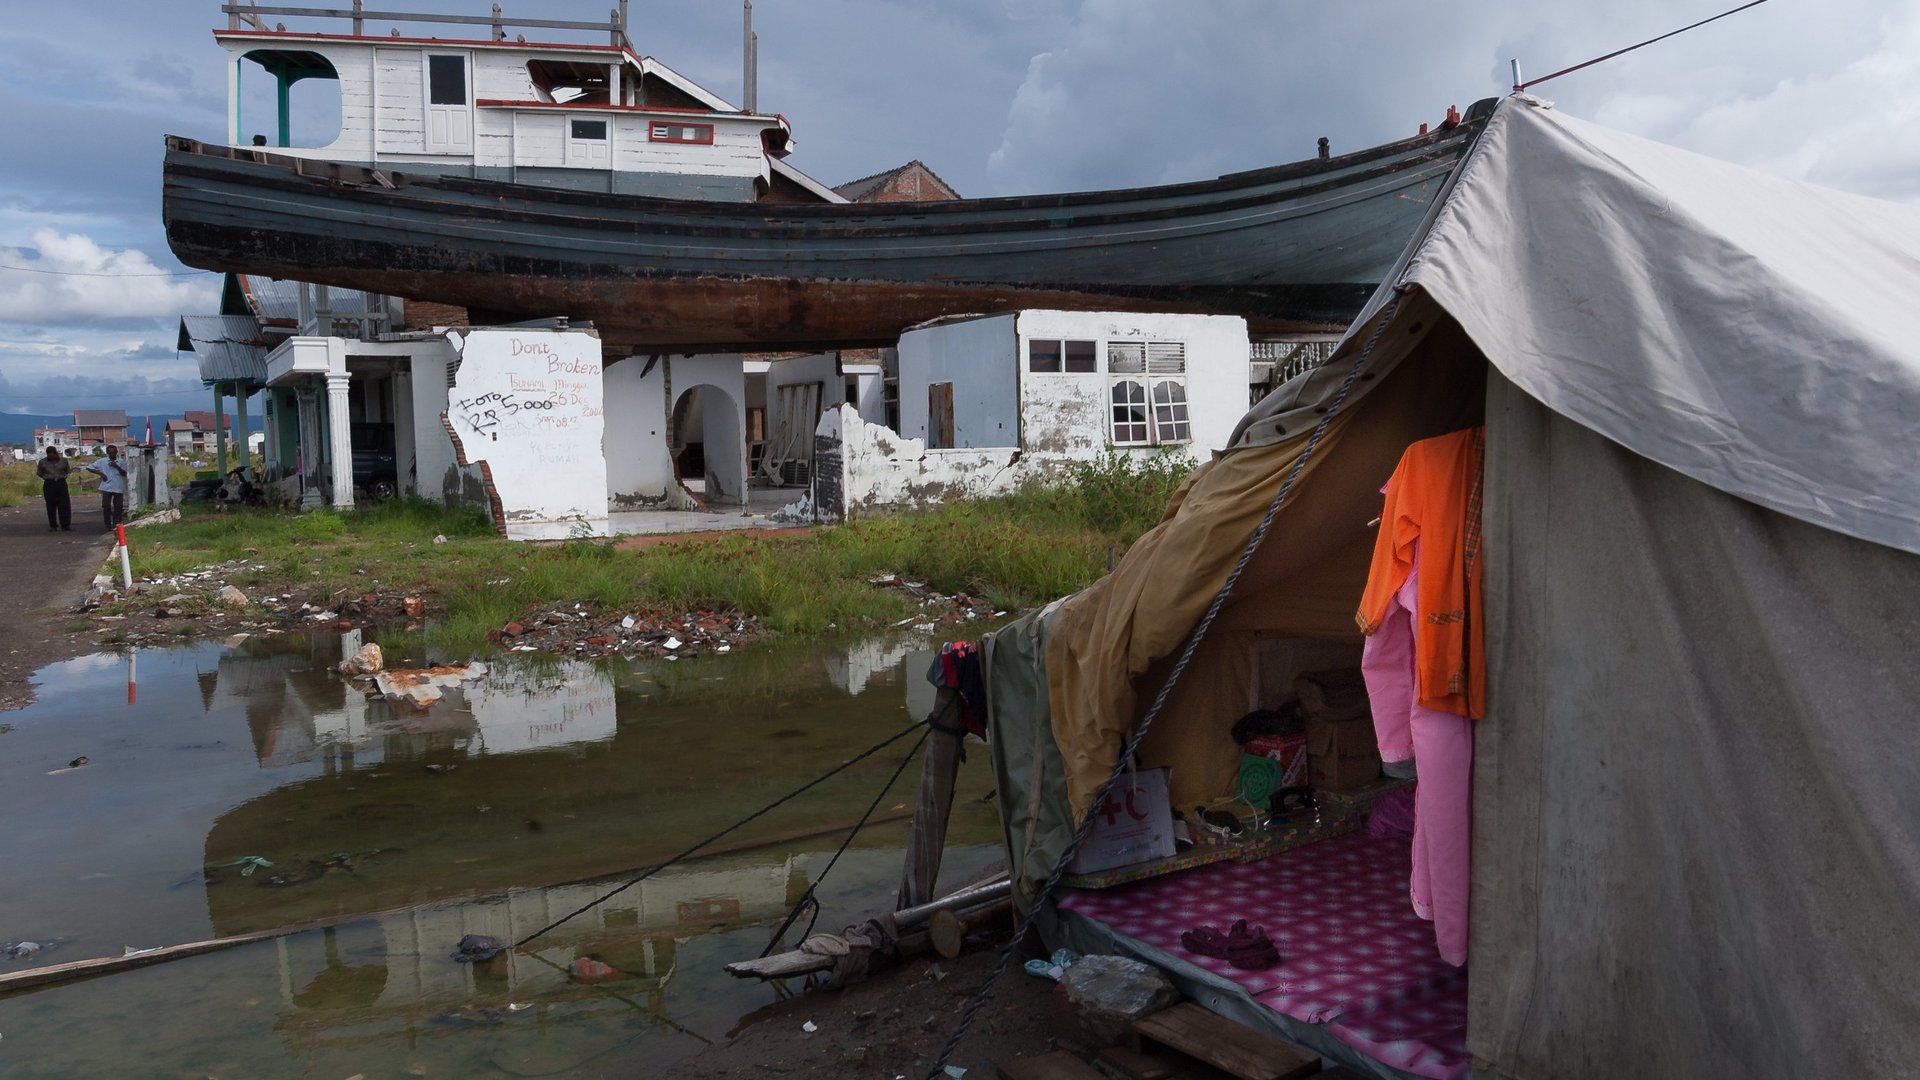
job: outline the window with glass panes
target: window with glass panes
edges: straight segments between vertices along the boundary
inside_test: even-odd
[[[1028,371],[1034,373],[1093,374],[1097,372],[1097,347],[1093,340],[1031,339],[1028,343]]]
[[[1108,370],[1110,393],[1110,442],[1116,446],[1177,445],[1191,441],[1191,418],[1187,394],[1184,344],[1175,342],[1113,342],[1108,345]]]

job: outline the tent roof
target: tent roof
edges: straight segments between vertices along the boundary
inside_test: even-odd
[[[1847,535],[1920,554],[1920,493],[1909,426],[1920,411],[1920,339],[1913,334],[1911,308],[1920,291],[1920,209],[1816,188],[1613,131],[1563,115],[1539,100],[1517,95],[1501,103],[1391,287],[1378,294],[1310,392],[1305,384],[1258,407],[1242,430],[1254,442],[1282,436],[1308,421],[1295,404],[1319,405],[1330,378],[1374,330],[1385,304],[1401,297],[1393,322],[1402,329],[1432,322],[1432,304],[1457,321],[1496,369],[1549,408],[1643,456],[1725,492]],[[1411,350],[1388,348],[1368,366],[1375,371]]]

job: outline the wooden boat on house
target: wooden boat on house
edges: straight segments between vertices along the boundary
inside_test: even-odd
[[[941,316],[1022,308],[1178,311],[1244,315],[1257,335],[1343,328],[1391,266],[1482,126],[1485,106],[1437,130],[1363,151],[1189,183],[1125,190],[903,204],[849,204],[783,161],[793,144],[784,118],[737,109],[652,59],[634,56],[616,22],[613,45],[548,45],[295,33],[236,27],[216,33],[235,75],[248,60],[276,77],[283,101],[292,82],[324,76],[340,79],[341,135],[324,148],[243,146],[236,104],[226,146],[168,137],[162,210],[171,249],[186,264],[460,305],[490,322],[558,315],[593,322],[610,345],[648,349],[833,347],[891,343],[905,327]]]

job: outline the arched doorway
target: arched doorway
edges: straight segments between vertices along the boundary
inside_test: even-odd
[[[671,413],[670,450],[679,482],[709,505],[746,505],[747,497],[746,451],[741,406],[725,391],[710,384],[697,384],[684,390],[676,399]]]

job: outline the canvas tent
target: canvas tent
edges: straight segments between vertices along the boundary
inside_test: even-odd
[[[1410,441],[1485,422],[1487,716],[1476,725],[1468,1046],[1478,1068],[1499,1077],[1907,1075],[1920,1059],[1920,532],[1920,350],[1910,318],[1920,300],[1920,211],[1769,177],[1581,122],[1519,95],[1503,101],[1405,258],[1328,363],[1270,394],[1107,579],[996,634],[987,642],[992,735],[1006,843],[1023,890],[1047,877],[1074,823],[1316,428],[1319,440],[1261,547],[1141,747],[1142,765],[1171,765],[1177,807],[1229,790],[1238,756],[1225,730],[1245,709],[1262,642],[1359,652],[1353,613],[1365,579],[1381,485]]]

